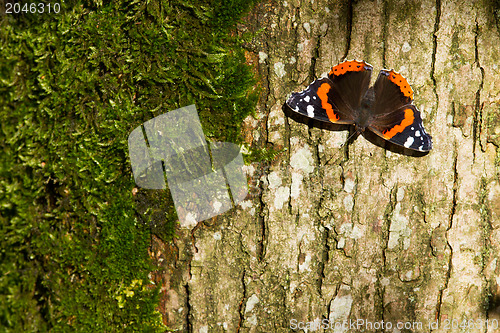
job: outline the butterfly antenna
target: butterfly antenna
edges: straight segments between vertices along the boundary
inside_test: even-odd
[[[355,135],[360,133],[360,131],[359,130],[355,130],[346,140],[340,147],[341,149],[344,145],[348,145],[347,144]]]

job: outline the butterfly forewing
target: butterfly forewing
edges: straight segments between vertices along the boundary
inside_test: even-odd
[[[362,99],[368,88],[371,76],[372,66],[362,61],[344,61],[344,62],[332,68],[327,77],[316,80],[307,88],[303,92],[293,93],[286,104],[294,111],[309,117],[322,121],[343,124],[354,124],[358,116],[358,110]]]
[[[292,110],[308,117],[322,121],[343,124],[353,124],[353,119],[349,107],[343,100],[342,96],[336,89],[332,81],[327,78],[322,78],[315,81],[307,87],[304,91],[300,92],[292,93],[291,97],[288,99],[287,104]]]
[[[361,101],[369,87],[371,75],[373,67],[363,61],[357,61],[345,61],[333,67],[329,73],[329,77],[345,103],[349,107],[351,112],[359,109]]]
[[[413,92],[406,79],[399,74],[393,71],[381,70],[374,86],[375,98],[375,102],[373,108],[374,115],[381,115],[389,113],[404,106],[411,103],[413,99]]]

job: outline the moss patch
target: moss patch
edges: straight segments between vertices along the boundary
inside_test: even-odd
[[[156,309],[158,298],[157,288],[149,283],[148,273],[154,269],[147,252],[151,235],[151,224],[142,222],[158,219],[157,215],[148,218],[144,206],[150,199],[152,212],[164,211],[168,229],[154,230],[167,240],[173,235],[173,219],[170,199],[165,196],[163,209],[155,200],[159,198],[155,191],[142,196],[139,205],[132,193],[134,183],[128,158],[127,137],[133,129],[155,116],[188,104],[196,104],[207,136],[216,140],[239,142],[241,121],[254,109],[256,94],[251,92],[254,82],[238,39],[230,34],[237,20],[256,1],[151,1],[145,2],[116,0],[105,6],[102,1],[72,1],[62,4],[59,14],[7,14],[0,17],[0,97],[1,130],[0,135],[0,270],[0,327],[8,331],[164,331],[160,316]]]

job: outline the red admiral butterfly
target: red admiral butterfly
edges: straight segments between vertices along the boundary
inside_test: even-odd
[[[432,149],[431,136],[425,132],[419,110],[412,104],[413,98],[413,91],[405,78],[393,70],[381,70],[373,87],[369,88],[370,79],[373,67],[365,61],[345,61],[333,67],[326,78],[317,79],[304,91],[292,94],[286,103],[292,111],[320,121],[339,124],[349,124],[355,126],[356,133],[361,133],[367,128],[389,142],[414,150],[426,152]]]

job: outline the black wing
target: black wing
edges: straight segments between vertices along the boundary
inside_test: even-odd
[[[346,61],[333,67],[329,73],[328,78],[323,78],[316,80],[307,88],[303,92],[292,93],[291,97],[287,100],[287,104],[292,110],[308,117],[327,122],[342,124],[353,124],[357,118],[361,100],[368,88],[372,70],[372,66],[364,62],[352,61]]]

